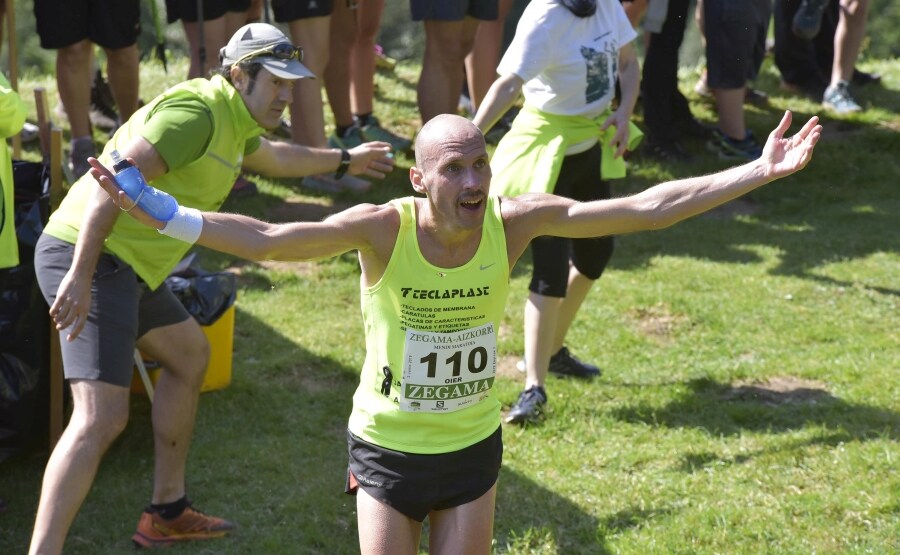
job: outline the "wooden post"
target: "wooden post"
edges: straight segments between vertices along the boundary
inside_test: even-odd
[[[44,161],[48,166],[50,174],[50,213],[57,208],[64,194],[62,186],[62,146],[63,142],[62,131],[54,126],[51,121],[46,90],[39,86],[34,91],[39,133],[40,145]],[[50,327],[50,358],[49,381],[50,398],[49,419],[49,443],[52,451],[62,434],[64,417],[64,383],[59,334],[52,321]]]

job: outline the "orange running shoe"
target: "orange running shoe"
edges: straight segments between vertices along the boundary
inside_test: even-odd
[[[132,538],[136,546],[145,548],[164,547],[180,541],[202,540],[220,538],[236,528],[236,524],[223,519],[207,515],[193,508],[189,505],[180,516],[171,520],[166,520],[149,508],[142,513],[136,532]]]

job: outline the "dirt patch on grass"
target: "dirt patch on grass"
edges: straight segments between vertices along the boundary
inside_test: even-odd
[[[832,399],[832,395],[828,392],[824,383],[817,381],[788,376],[784,377],[773,377],[761,382],[735,382],[722,396],[723,400],[734,401],[752,401],[774,406],[788,404],[813,404]]]
[[[516,365],[521,358],[520,356],[508,355],[498,357],[497,364],[497,376],[515,380],[522,380],[525,374],[521,372],[516,368]]]
[[[671,337],[676,329],[684,325],[688,320],[686,316],[674,314],[670,311],[668,307],[661,303],[650,307],[633,309],[628,315],[632,320],[637,329],[644,335],[656,341],[665,343],[671,341]]]

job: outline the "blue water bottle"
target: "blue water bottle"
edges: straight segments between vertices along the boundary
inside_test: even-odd
[[[172,219],[178,207],[177,201],[169,194],[148,185],[140,171],[127,160],[122,158],[118,150],[112,150],[110,154],[113,164],[113,168],[116,173],[115,179],[120,188],[146,213],[159,221],[166,222]]]

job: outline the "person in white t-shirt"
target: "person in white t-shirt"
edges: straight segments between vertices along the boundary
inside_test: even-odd
[[[499,64],[497,77],[472,122],[486,133],[523,93],[526,102],[510,131],[500,142],[491,163],[494,176],[492,193],[512,196],[526,192],[547,192],[585,202],[611,197],[609,178],[624,177],[623,153],[640,139],[640,132],[629,123],[639,90],[640,68],[632,41],[637,36],[618,0],[532,0],[523,13],[512,42]],[[548,371],[563,375],[590,378],[600,375],[600,369],[574,358],[564,344],[566,334],[585,297],[613,255],[613,237],[574,239],[545,236],[532,240],[533,274],[525,310],[525,355],[526,387],[506,417],[506,422],[523,423],[539,417],[547,400],[544,384]],[[611,110],[618,80],[621,93],[616,108]]]

